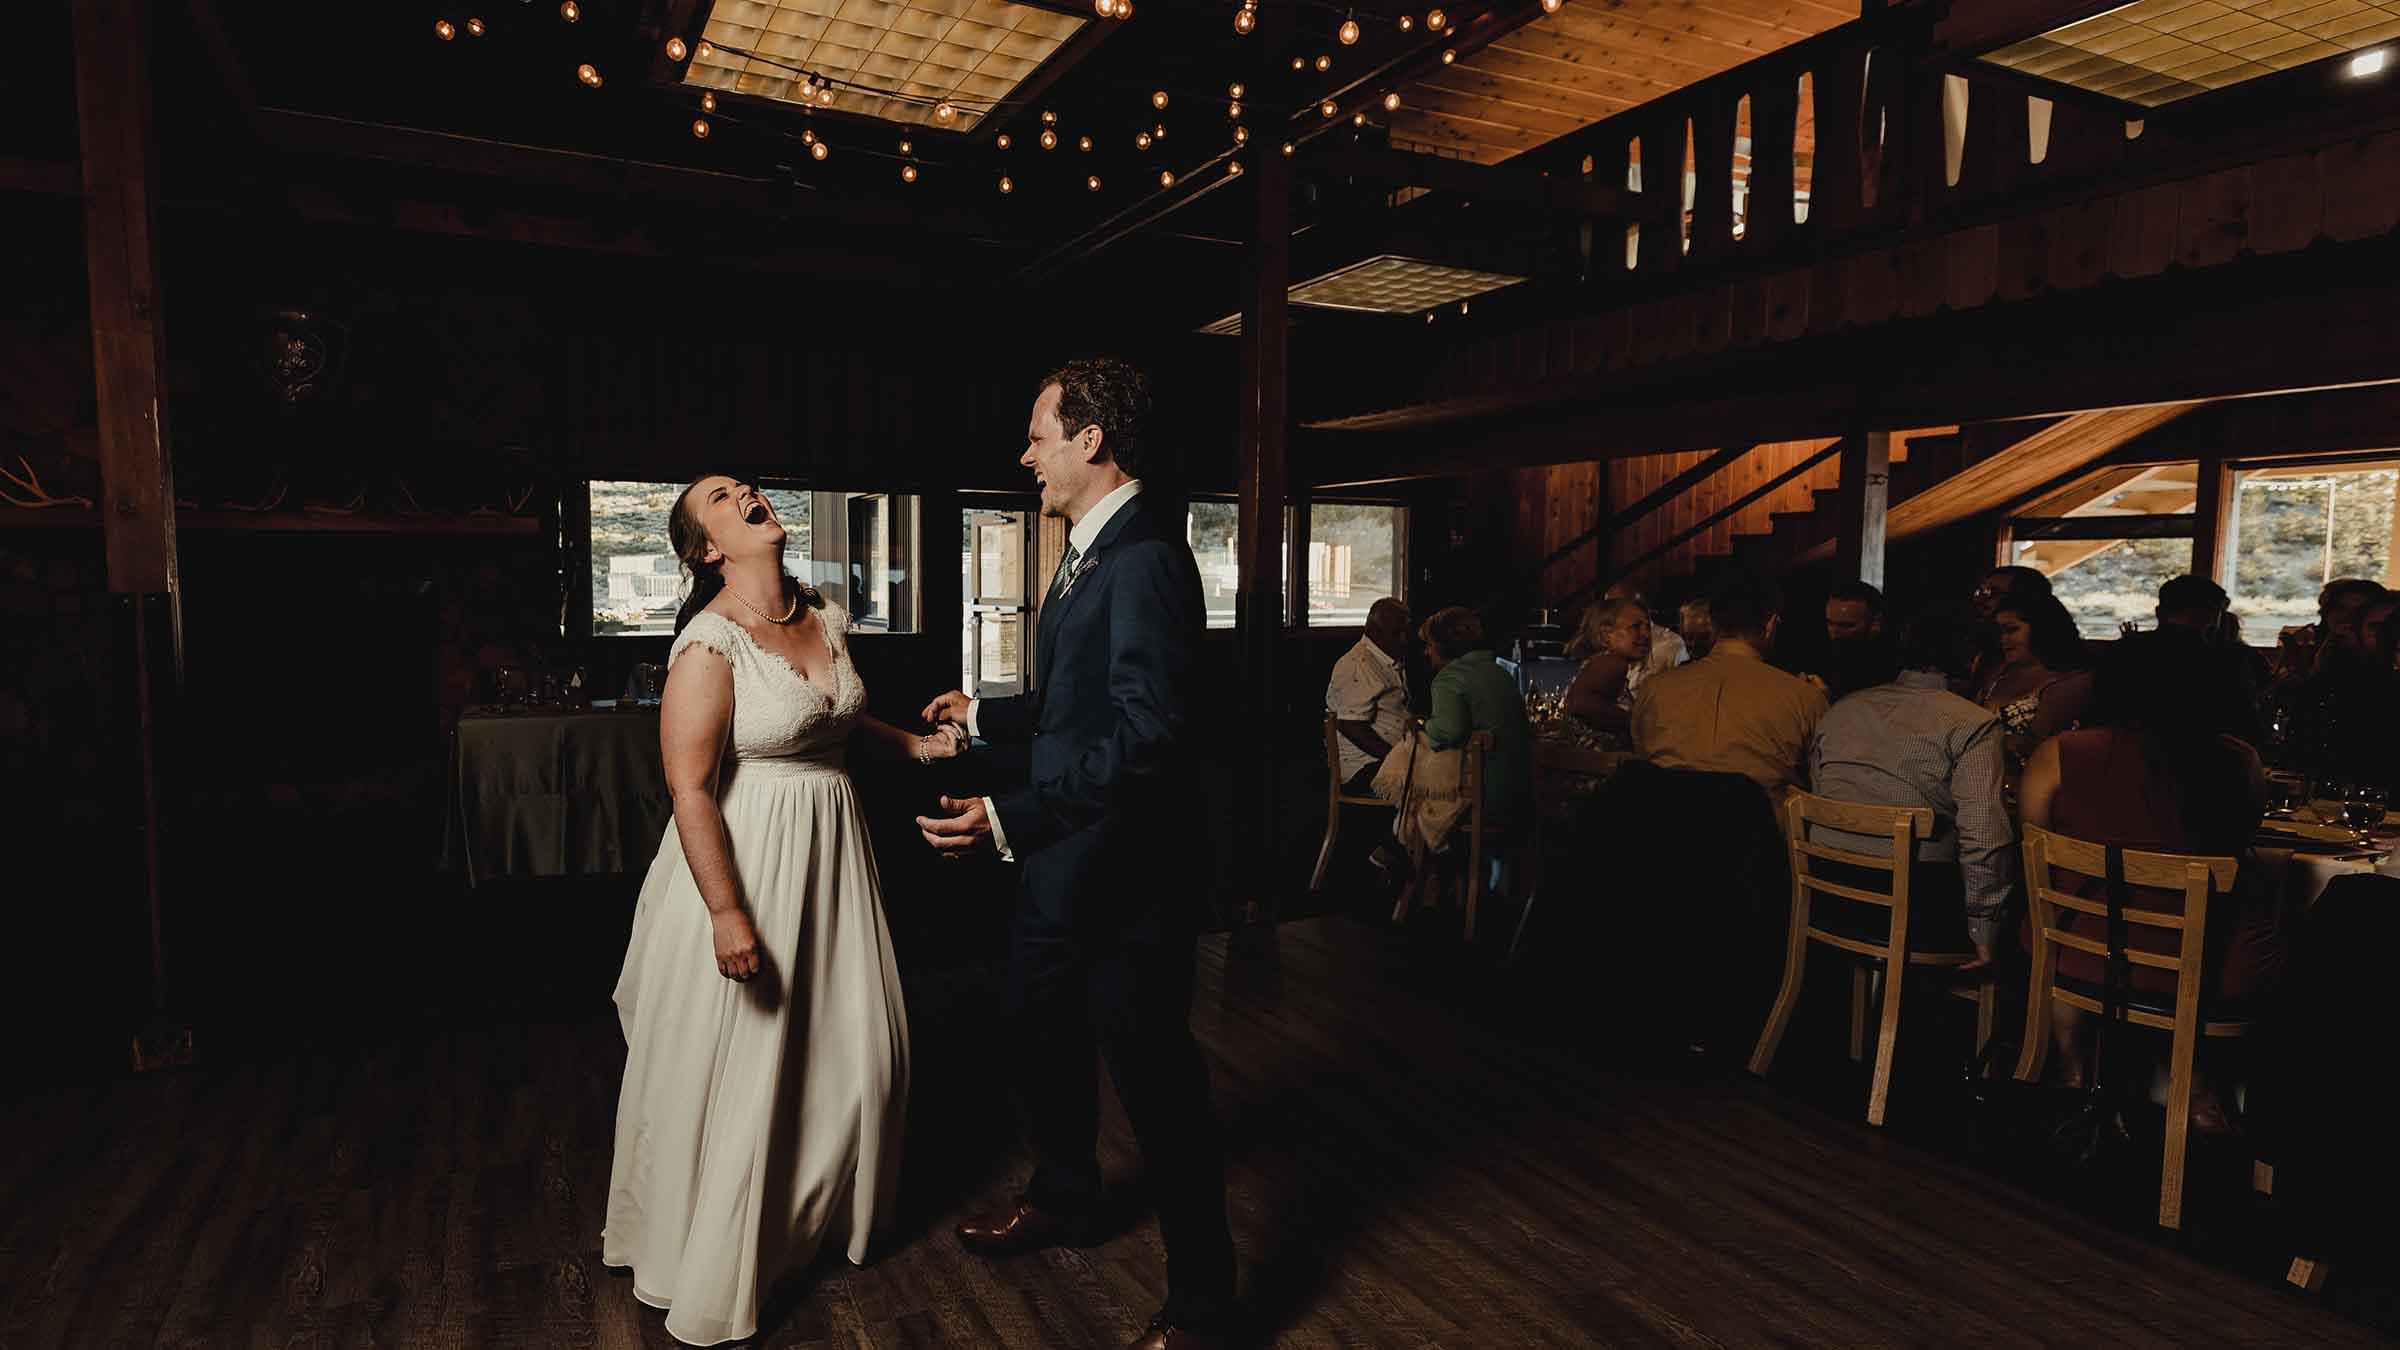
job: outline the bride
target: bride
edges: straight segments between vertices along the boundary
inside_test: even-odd
[[[960,752],[955,729],[918,737],[863,714],[864,688],[846,653],[848,613],[783,572],[785,530],[756,486],[715,474],[688,485],[669,514],[669,538],[693,580],[668,659],[660,739],[675,818],[644,881],[615,999],[627,1045],[602,1251],[606,1265],[632,1268],[635,1296],[668,1312],[665,1329],[684,1344],[711,1345],[754,1335],[761,1289],[835,1240],[859,1264],[896,1191],[908,1063],[906,1020],[865,820],[843,761],[854,728],[868,745],[927,763]]]

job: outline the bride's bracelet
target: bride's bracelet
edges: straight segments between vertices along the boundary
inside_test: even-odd
[[[930,738],[925,736],[916,737],[915,751],[915,757],[921,765],[930,766],[932,762],[932,757],[929,750]]]

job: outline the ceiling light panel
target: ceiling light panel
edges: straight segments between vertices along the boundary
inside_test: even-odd
[[[2027,75],[2144,107],[2156,107],[2400,38],[2400,0],[2141,0],[1986,54],[1980,59]]]
[[[1381,255],[1293,286],[1289,296],[1292,303],[1339,309],[1391,314],[1414,314],[1445,304],[1462,301],[1516,284],[1524,278],[1458,268],[1392,255]]]
[[[1007,98],[1089,20],[1082,17],[992,0],[715,0],[703,36],[712,46],[695,54],[685,71],[685,84],[799,104],[803,76],[784,65],[831,78],[841,111],[907,124],[971,131],[994,104]],[[934,107],[945,99],[957,102],[956,121],[937,123]],[[728,47],[756,53],[781,65],[739,55]]]

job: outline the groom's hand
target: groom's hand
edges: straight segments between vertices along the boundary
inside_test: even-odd
[[[918,817],[917,822],[927,843],[942,855],[956,857],[983,844],[990,837],[990,823],[982,798],[962,800],[945,796],[940,799],[941,809],[952,814],[945,818]]]
[[[966,725],[971,701],[969,697],[957,689],[941,695],[926,706],[921,715],[921,720],[928,725],[948,724],[962,727]]]

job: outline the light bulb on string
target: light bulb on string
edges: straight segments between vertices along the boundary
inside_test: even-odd
[[[1547,13],[1556,13],[1562,6],[1564,0],[1541,0],[1542,9]]]
[[[1083,135],[1078,138],[1078,150],[1088,153],[1093,149],[1093,139],[1088,135]]]
[[[903,139],[898,144],[899,152],[904,156],[913,155],[913,142],[907,139]]]
[[[665,45],[665,51],[667,56],[671,61],[680,62],[684,60],[688,54],[688,46],[680,36],[669,38]]]
[[[1234,140],[1236,145],[1242,145],[1247,143],[1250,134],[1247,126],[1235,126],[1234,131]]]
[[[1153,138],[1148,131],[1137,132],[1135,139],[1136,149],[1147,150],[1153,145]]]
[[[826,142],[819,140],[810,145],[810,154],[815,160],[823,161],[828,158],[829,148]]]
[[[700,106],[704,112],[714,112],[717,107],[717,101],[713,92],[704,91],[701,97]]]
[[[1095,0],[1094,8],[1097,15],[1103,19],[1114,18],[1116,6],[1116,0]]]
[[[1447,17],[1443,10],[1437,8],[1430,11],[1426,17],[1426,23],[1429,30],[1439,32],[1446,26]]]
[[[1133,16],[1134,10],[1133,0],[1117,0],[1117,8],[1114,16],[1118,21],[1128,20]]]
[[[560,7],[561,18],[570,23],[579,22],[581,15],[581,9],[576,0],[562,0]]]
[[[1367,123],[1367,116],[1364,111],[1360,111],[1353,114],[1353,123],[1355,127],[1364,127]]]
[[[1041,123],[1046,126],[1055,126],[1059,118],[1055,111],[1046,110],[1040,114]]]
[[[1237,81],[1229,86],[1229,96],[1233,99],[1238,101],[1244,98],[1246,93],[1246,86],[1242,83]]]
[[[711,133],[711,125],[705,118],[698,118],[691,123],[691,132],[696,139],[706,140]]]
[[[824,106],[832,106],[835,101],[835,93],[830,86],[820,88],[818,95],[818,102]]]
[[[1445,49],[1441,55],[1441,63],[1446,66],[1453,64],[1457,58],[1457,54],[1454,49]]]
[[[935,107],[935,116],[937,120],[946,123],[954,121],[957,111],[954,105],[944,100]]]
[[[1406,14],[1401,14],[1397,21],[1400,32],[1407,33],[1413,31],[1415,24],[1413,16]]]
[[[1013,138],[1006,133],[1000,133],[996,138],[995,144],[997,149],[1004,151],[1010,149],[1013,144]]]
[[[1296,147],[1294,143],[1290,142],[1285,142],[1282,146],[1282,154],[1287,157],[1294,155]]]
[[[586,63],[577,67],[577,78],[589,87],[596,88],[600,87],[604,81],[593,65]]]
[[[436,22],[434,30],[438,39],[446,42],[454,39],[456,31],[454,26],[449,20],[443,19]]]
[[[1401,96],[1396,91],[1387,93],[1382,100],[1382,106],[1386,112],[1396,112],[1401,106]]]
[[[1097,192],[1101,186],[1101,179],[1096,175],[1087,176],[1087,190]]]
[[[1320,104],[1320,111],[1323,117],[1330,119],[1338,114],[1338,106],[1333,100],[1327,99]]]
[[[1233,26],[1238,35],[1248,35],[1254,31],[1256,25],[1255,12],[1247,7],[1237,10],[1233,20]]]
[[[1342,45],[1355,45],[1359,40],[1361,33],[1360,27],[1353,16],[1345,19],[1338,29],[1337,36]]]
[[[1169,105],[1169,94],[1163,90],[1154,91],[1151,97],[1151,101],[1155,109],[1163,110]]]
[[[1159,175],[1159,184],[1161,188],[1171,188],[1176,181],[1175,174],[1170,170],[1162,170]]]
[[[1050,150],[1055,148],[1058,142],[1058,138],[1054,130],[1046,129],[1040,134],[1039,143],[1044,150]]]
[[[1315,60],[1315,67],[1320,73],[1329,71],[1332,65],[1331,55],[1321,54]]]
[[[1239,159],[1229,160],[1227,168],[1228,176],[1239,176],[1245,171],[1243,163]]]
[[[1152,134],[1155,140],[1164,140],[1167,135],[1167,130],[1163,123],[1154,126]]]
[[[918,168],[913,164],[908,164],[903,166],[901,173],[902,180],[906,183],[915,183],[918,178]]]
[[[707,60],[713,55],[715,50],[709,42],[703,40],[697,44],[694,50],[695,58],[703,61]]]
[[[997,182],[998,191],[1004,194],[1013,193],[1014,185],[1012,179],[1004,175]]]
[[[1228,104],[1228,118],[1237,120],[1242,116],[1243,106],[1239,101]]]
[[[483,21],[478,17],[470,17],[465,25],[466,31],[471,37],[482,37],[486,31],[486,27]]]
[[[1291,61],[1291,68],[1296,72],[1304,71],[1306,67],[1306,62],[1305,58],[1298,56],[1294,56]]]

